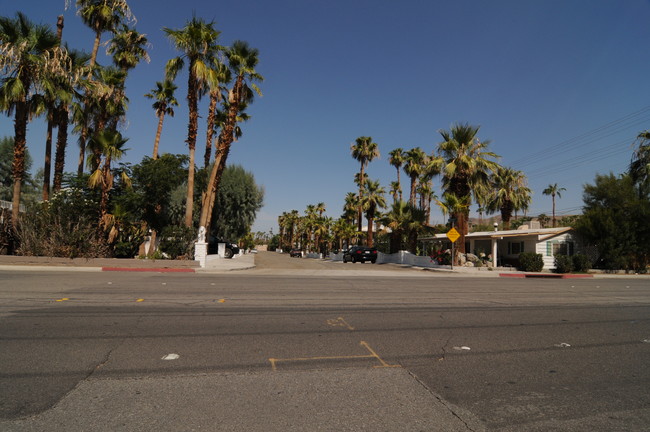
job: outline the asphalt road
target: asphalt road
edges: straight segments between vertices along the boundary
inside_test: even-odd
[[[259,253],[255,269],[218,275],[198,274],[46,272],[0,272],[0,431],[172,430],[275,431],[349,430],[398,431],[647,431],[650,424],[650,278],[551,280],[459,277],[387,265],[339,263],[294,258],[272,253]]]

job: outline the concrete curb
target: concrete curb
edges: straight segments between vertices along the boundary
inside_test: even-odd
[[[500,273],[498,277],[521,278],[529,278],[552,279],[569,279],[588,278],[592,278],[595,276],[592,274],[567,274],[545,273],[511,273],[513,274],[505,273]]]

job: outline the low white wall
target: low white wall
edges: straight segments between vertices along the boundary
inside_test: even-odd
[[[436,262],[427,256],[418,256],[406,251],[400,251],[395,254],[385,254],[381,252],[378,252],[377,263],[389,263],[414,266],[419,267],[425,267],[429,268],[434,267],[450,267],[448,266],[441,266]],[[333,261],[343,261],[343,253],[338,253],[336,254],[330,253],[329,258]]]

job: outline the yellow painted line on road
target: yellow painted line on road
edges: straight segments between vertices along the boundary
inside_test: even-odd
[[[56,302],[60,302],[67,301],[70,299],[68,298],[60,298],[62,299],[57,299]]]
[[[219,299],[218,302],[221,303],[225,303],[226,301],[226,299]]]
[[[142,302],[145,300],[141,298],[140,298],[135,301],[137,302]]]
[[[361,341],[360,345],[365,347],[370,353],[369,355],[336,356],[324,356],[306,357],[284,358],[268,358],[273,371],[277,371],[277,364],[280,362],[303,362],[308,361],[331,360],[367,359],[376,359],[381,364],[378,366],[373,366],[374,368],[395,367],[402,367],[399,365],[391,365],[385,362],[365,341]]]
[[[364,341],[361,341],[361,345],[365,347],[372,355],[374,357],[381,363],[381,366],[373,366],[376,368],[383,367],[387,367],[391,368],[396,367],[402,367],[399,365],[391,365],[387,363]]]
[[[353,327],[348,323],[346,321],[343,317],[339,317],[335,319],[329,319],[327,320],[327,324],[334,327],[338,326],[342,327],[346,327],[350,330],[354,330],[354,327]]]

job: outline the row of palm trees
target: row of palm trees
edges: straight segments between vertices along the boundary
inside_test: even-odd
[[[489,141],[482,141],[477,137],[480,127],[467,124],[453,124],[449,131],[439,130],[442,140],[434,152],[428,154],[420,148],[416,147],[405,151],[401,148],[396,148],[389,153],[389,163],[397,169],[397,180],[391,183],[391,194],[395,203],[403,201],[400,173],[402,168],[410,181],[408,203],[410,207],[424,212],[424,226],[429,226],[431,204],[434,200],[446,214],[450,215],[453,223],[461,234],[459,241],[459,252],[464,253],[464,237],[468,232],[469,209],[474,200],[479,206],[480,211],[491,213],[500,212],[505,227],[508,228],[514,212],[527,209],[531,199],[531,192],[526,183],[525,175],[520,171],[499,165],[496,160],[500,157],[489,150]],[[352,156],[363,163],[361,168],[365,168],[364,161],[369,161],[380,154],[375,144],[371,157],[363,148],[365,140],[359,139],[352,146]],[[438,199],[433,190],[433,179],[441,175],[443,195],[442,199]],[[358,173],[361,179],[359,196],[363,196],[363,170]],[[364,205],[360,199],[357,203],[360,212]],[[368,232],[373,231],[369,219]]]
[[[351,146],[351,156],[359,162],[360,168],[354,177],[359,192],[350,192],[346,195],[342,218],[330,222],[330,226],[347,226],[342,235],[333,234],[334,239],[359,241],[362,237],[363,216],[367,219],[366,245],[373,246],[374,225],[377,221],[385,228],[390,240],[390,251],[395,252],[405,245],[414,253],[417,243],[417,236],[431,227],[429,222],[432,202],[438,205],[461,235],[458,241],[459,253],[465,253],[465,243],[464,238],[468,231],[469,208],[475,202],[480,213],[500,213],[504,228],[508,230],[512,216],[529,208],[532,194],[523,172],[500,165],[496,160],[500,157],[489,149],[489,141],[477,138],[480,127],[466,124],[453,124],[449,131],[439,130],[442,140],[435,151],[429,154],[418,147],[407,150],[397,148],[390,151],[388,162],[396,169],[397,179],[391,183],[390,194],[394,200],[391,207],[383,212],[388,207],[384,196],[386,192],[379,181],[368,179],[367,170],[369,163],[380,157],[379,146],[368,136],[358,137]],[[311,226],[309,209],[303,217],[295,210],[281,215],[279,219],[281,237],[285,243],[295,246],[297,227]],[[553,197],[553,220],[555,220],[555,199],[563,189],[554,184],[543,192]],[[440,175],[442,186],[442,198],[438,198],[433,191],[433,179]],[[408,198],[402,195],[401,175],[402,169],[409,180]],[[308,239],[312,238],[307,230],[306,235]]]
[[[93,50],[90,55],[69,48],[62,43],[63,17],[59,17],[56,34],[47,26],[34,24],[21,12],[14,18],[0,17],[0,110],[14,116],[13,203],[12,222],[16,227],[24,170],[27,123],[35,116],[46,114],[48,123],[45,156],[43,199],[48,200],[51,192],[61,190],[69,124],[73,125],[79,144],[78,178],[83,176],[85,162],[91,173],[89,185],[101,189],[100,226],[107,216],[109,192],[113,186],[113,170],[110,163],[124,156],[126,139],[119,130],[125,119],[127,108],[125,85],[127,74],[143,60],[149,61],[147,37],[130,26],[136,20],[125,0],[76,0],[77,13],[94,34]],[[199,225],[208,228],[220,179],[226,164],[231,145],[242,134],[238,124],[248,118],[244,110],[253,100],[254,92],[261,94],[256,83],[264,78],[255,71],[260,54],[245,42],[237,41],[227,48],[218,44],[219,33],[213,22],[207,22],[195,16],[180,29],[162,29],[180,54],[167,62],[163,79],[145,96],[154,100],[153,107],[158,120],[152,156],[158,159],[160,139],[165,116],[172,116],[179,103],[174,94],[177,89],[175,81],[183,69],[187,69],[187,100],[189,111],[187,141],[190,156],[184,224],[190,228],[193,224],[195,155],[199,114],[198,101],[208,94],[210,99],[204,166],[209,167],[214,147],[214,160],[207,189],[202,196]],[[110,33],[107,52],[112,58],[113,66],[100,66],[97,62],[98,49],[104,33]],[[54,128],[58,128],[53,185],[50,187],[52,142]]]

